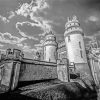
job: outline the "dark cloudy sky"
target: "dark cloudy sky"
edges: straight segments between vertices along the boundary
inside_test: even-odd
[[[64,26],[67,20],[67,17],[71,17],[74,15],[76,15],[77,16],[84,31],[85,35],[85,40],[87,41],[91,40],[94,36],[96,36],[99,42],[100,36],[100,0],[0,0],[0,50],[4,51],[5,50],[8,48],[17,48],[23,51],[25,55],[25,57],[29,57],[33,58],[34,52],[39,49],[41,49],[41,47],[42,41],[44,37],[43,35],[47,32],[45,31],[53,30],[55,33],[57,37],[57,41],[60,41],[64,39],[63,35],[65,30]]]

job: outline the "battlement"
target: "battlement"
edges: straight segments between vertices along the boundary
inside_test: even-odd
[[[1,60],[11,59],[18,60],[22,60],[22,59],[24,56],[23,52],[21,50],[15,49],[10,49],[10,48],[6,50],[6,54],[2,54],[1,52]]]
[[[71,20],[68,16],[67,21],[65,25],[65,30],[66,30],[64,34],[65,37],[71,34],[75,34],[73,33],[77,34],[75,33],[80,34],[82,34],[84,37],[84,34],[82,28],[81,29],[80,24],[76,16],[73,16]]]
[[[51,35],[55,37],[55,33],[54,35],[53,31],[51,31],[45,34],[45,38],[46,36]]]
[[[79,22],[76,16],[73,16],[72,19],[69,17],[67,19],[67,23],[66,21],[65,28],[67,29],[73,26],[80,26]]]
[[[45,41],[56,41],[56,37],[54,33],[51,31],[45,35]]]
[[[56,38],[55,34],[51,31],[45,35],[44,46],[51,45],[57,46]]]
[[[51,45],[53,46],[57,46],[57,42],[55,41],[46,41],[44,44],[44,46]]]

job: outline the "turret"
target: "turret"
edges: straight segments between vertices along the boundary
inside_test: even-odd
[[[44,61],[53,62],[57,63],[56,62],[57,58],[57,46],[56,37],[51,30],[50,32],[45,35],[44,44],[43,43],[44,49]]]

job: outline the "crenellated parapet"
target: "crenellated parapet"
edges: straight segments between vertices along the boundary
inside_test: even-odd
[[[57,46],[57,43],[54,41],[46,41],[44,44],[44,46],[50,45]]]
[[[45,35],[44,46],[51,45],[57,46],[56,38],[55,34],[51,31]]]
[[[68,17],[67,20],[66,25],[65,23],[65,27],[66,31],[64,35],[65,37],[69,35],[74,33],[75,35],[75,31],[78,35],[78,33],[84,35],[82,28],[81,29],[80,24],[76,16],[73,16],[72,19]]]
[[[6,59],[13,60],[22,60],[22,59],[24,56],[23,52],[21,50],[17,49],[9,49],[11,48],[7,49],[5,54],[1,54],[1,60],[8,60]]]
[[[56,38],[55,34],[51,31],[45,35],[45,40],[54,40],[55,42]]]
[[[67,19],[67,23],[65,25],[66,29],[71,27],[74,26],[80,26],[80,24],[76,16],[73,16],[72,19],[69,17]]]

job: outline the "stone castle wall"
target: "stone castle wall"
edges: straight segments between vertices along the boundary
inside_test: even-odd
[[[37,61],[27,60],[23,60],[26,62],[22,62],[21,65],[20,73],[19,77],[19,81],[27,81],[38,80],[53,79],[57,78],[57,68],[56,64],[49,63],[47,62]]]
[[[25,63],[27,64],[23,63],[22,62],[21,67],[19,81],[29,81],[42,80],[49,79],[53,79],[57,78],[57,76],[56,67],[47,65],[48,66],[44,66],[42,63],[41,65],[29,64]]]

